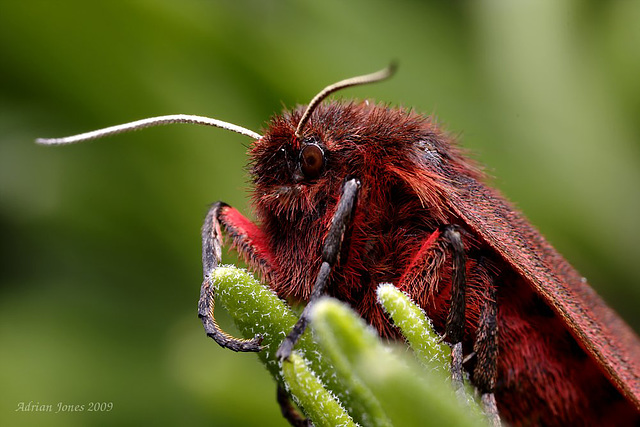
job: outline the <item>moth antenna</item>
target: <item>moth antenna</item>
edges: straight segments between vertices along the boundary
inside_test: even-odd
[[[299,122],[295,132],[296,138],[301,138],[303,129],[317,105],[331,94],[339,90],[349,87],[372,83],[384,80],[392,76],[395,72],[397,68],[396,63],[392,63],[384,69],[370,74],[349,78],[330,85],[325,88],[312,99]]]
[[[257,140],[263,137],[260,134],[236,125],[222,121],[206,117],[194,115],[176,114],[148,118],[135,121],[88,132],[72,136],[60,138],[40,138],[36,139],[36,143],[44,145],[61,145],[87,141],[104,137],[125,132],[156,126],[178,123],[185,123],[203,125],[216,127],[232,131],[252,138]]]

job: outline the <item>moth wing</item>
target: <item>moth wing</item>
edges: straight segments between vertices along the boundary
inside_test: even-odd
[[[640,409],[640,340],[634,332],[595,292],[586,281],[499,192],[470,177],[452,188],[445,201],[454,212],[532,286],[535,290],[561,317],[578,341],[605,372],[608,377],[624,395]]]

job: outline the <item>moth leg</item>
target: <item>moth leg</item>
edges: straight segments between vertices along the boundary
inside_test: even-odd
[[[451,257],[451,278],[452,282],[451,293],[451,303],[445,323],[445,339],[452,344],[452,357],[451,370],[454,387],[462,392],[463,379],[462,366],[464,361],[462,354],[462,341],[465,323],[466,266],[466,259],[464,247],[458,227],[454,225],[445,225],[433,231],[423,243],[400,279],[399,288],[415,296],[416,300],[427,301],[431,294],[437,291],[437,286],[439,279],[439,272],[444,268],[447,258]]]
[[[463,360],[461,342],[465,325],[466,293],[466,258],[459,230],[456,226],[448,225],[435,230],[424,242],[400,280],[400,288],[415,293],[425,288],[424,283],[433,280],[437,277],[436,272],[442,268],[445,263],[447,252],[451,252],[452,266],[452,280],[451,303],[445,326],[445,336],[448,342],[453,343],[451,368],[454,387],[461,392],[463,381],[462,364],[472,357],[478,358],[473,374],[473,383],[482,395],[483,404],[492,426],[501,426],[493,393],[497,375],[497,354],[498,350],[496,290],[489,274],[479,263],[475,268],[481,268],[487,278],[483,299],[485,303],[481,310],[473,353]]]
[[[466,305],[465,301],[466,287],[466,258],[463,244],[460,233],[457,227],[452,225],[446,225],[443,230],[443,236],[447,242],[450,248],[452,257],[452,274],[451,305],[447,317],[445,327],[445,335],[447,339],[452,345],[452,362],[451,366],[452,376],[452,381],[456,390],[462,390],[463,386],[463,373],[462,369],[463,359],[462,344],[465,322],[465,311]]]
[[[495,398],[493,393],[496,381],[497,373],[498,339],[497,312],[496,289],[491,283],[485,290],[485,301],[480,314],[478,330],[474,344],[474,351],[476,355],[477,362],[473,372],[473,383],[481,394],[481,399],[486,413],[492,426],[497,427],[501,426],[496,403]]]
[[[282,415],[289,423],[291,425],[295,427],[312,427],[313,425],[309,419],[305,418],[296,410],[292,404],[290,397],[288,393],[282,385],[278,382],[277,391],[277,401],[280,407]]]
[[[261,336],[257,335],[251,339],[242,339],[236,338],[221,330],[214,317],[214,289],[212,279],[212,274],[219,264],[221,259],[221,230],[219,218],[222,209],[229,207],[220,201],[211,206],[206,216],[202,229],[202,247],[203,279],[198,306],[198,315],[203,324],[206,334],[221,346],[235,351],[248,352],[255,352],[260,351]]]
[[[360,180],[353,178],[345,182],[343,187],[341,196],[332,219],[328,234],[325,240],[322,253],[322,263],[308,302],[296,324],[281,344],[275,355],[280,359],[288,359],[296,342],[304,332],[309,321],[310,310],[314,304],[324,293],[328,284],[328,278],[333,267],[337,262],[346,229],[350,226],[357,198],[357,194],[360,186]]]

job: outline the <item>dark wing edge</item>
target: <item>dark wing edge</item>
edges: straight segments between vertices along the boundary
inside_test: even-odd
[[[504,197],[497,191],[470,177],[456,186],[446,199],[452,210],[508,262],[564,320],[582,347],[594,358],[613,384],[640,410],[640,340],[633,330],[599,297],[586,281]],[[506,240],[500,236],[510,236]]]

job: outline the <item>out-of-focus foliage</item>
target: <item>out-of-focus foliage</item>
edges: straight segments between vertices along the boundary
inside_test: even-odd
[[[0,425],[24,426],[137,425],[282,425],[270,376],[251,356],[224,351],[205,337],[195,314],[201,273],[199,226],[209,203],[221,199],[251,216],[245,168],[247,138],[215,129],[178,126],[147,130],[82,145],[53,148],[34,146],[33,138],[67,135],[149,116],[180,112],[207,115],[259,130],[271,114],[309,99],[325,85],[346,77],[377,70],[396,58],[401,68],[391,81],[341,92],[344,97],[365,97],[434,114],[487,169],[493,183],[509,196],[610,303],[638,330],[640,211],[640,79],[640,3],[621,0],[608,2],[500,1],[425,2],[357,1],[155,1],[107,2],[8,0],[0,2],[0,359]],[[16,412],[20,403],[84,405],[85,411],[60,413]],[[87,412],[89,402],[114,402],[109,413]],[[232,326],[222,311],[218,316],[227,330]],[[235,262],[234,254],[223,254],[225,262]]]

